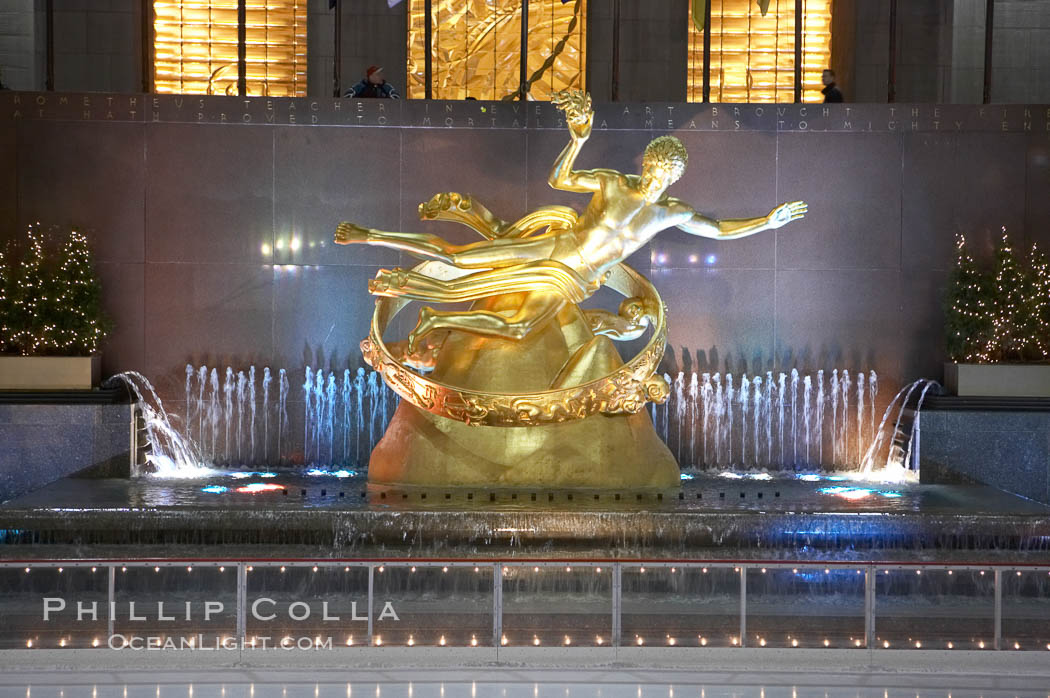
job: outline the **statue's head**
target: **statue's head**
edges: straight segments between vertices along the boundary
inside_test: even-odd
[[[679,139],[673,136],[662,136],[651,141],[644,151],[640,187],[647,200],[656,201],[671,184],[679,179],[684,172],[688,157],[687,151]]]

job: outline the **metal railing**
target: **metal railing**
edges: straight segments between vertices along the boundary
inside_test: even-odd
[[[630,644],[624,620],[634,622],[644,604],[673,598],[679,613],[659,616],[663,622],[676,621],[696,608],[705,595],[688,590],[700,579],[720,575],[720,599],[739,595],[734,619],[722,612],[708,616],[730,640],[722,646],[743,647],[767,647],[762,631],[754,629],[801,597],[807,600],[809,611],[825,609],[831,613],[859,622],[849,608],[843,611],[843,589],[854,589],[845,606],[856,600],[863,618],[863,635],[851,636],[849,642],[836,641],[838,647],[867,648],[964,649],[969,640],[975,649],[1050,649],[1049,625],[1037,614],[1050,609],[1050,564],[1002,563],[857,562],[758,560],[485,559],[395,559],[264,559],[14,560],[0,561],[0,625],[10,628],[19,625],[3,615],[17,615],[23,620],[35,618],[31,608],[35,595],[57,607],[57,597],[47,596],[49,589],[70,594],[69,574],[78,573],[100,591],[103,581],[93,575],[105,575],[105,597],[109,611],[105,630],[111,639],[128,620],[115,610],[121,603],[122,585],[117,583],[130,569],[172,573],[174,568],[185,568],[187,576],[207,570],[223,574],[235,573],[235,629],[228,639],[241,646],[256,644],[249,625],[258,619],[256,605],[249,606],[249,581],[263,571],[295,572],[355,572],[355,581],[351,586],[367,596],[367,611],[360,617],[356,609],[352,620],[365,622],[365,635],[355,646],[424,645],[446,645],[444,633],[439,640],[415,640],[410,627],[407,641],[383,642],[376,628],[378,605],[392,593],[377,590],[377,578],[388,573],[411,574],[440,570],[429,587],[421,583],[414,591],[402,575],[399,601],[409,601],[418,607],[420,598],[438,589],[445,574],[468,572],[475,595],[459,601],[478,613],[480,600],[491,595],[491,638],[452,639],[450,646],[499,647],[541,644],[537,634],[510,642],[505,631],[505,619],[526,617],[519,608],[508,609],[505,599],[508,593],[518,599],[523,585],[532,584],[525,595],[540,601],[543,607],[528,613],[546,613],[551,632],[565,632],[565,645],[570,644],[570,633],[577,627],[608,627],[608,642],[601,631],[591,636],[595,640],[571,644],[617,647]],[[908,626],[925,630],[931,617],[950,624],[954,613],[983,628],[976,638],[945,639],[930,629],[935,641],[925,642],[920,639],[880,639],[876,632],[880,622],[888,617],[879,604],[904,599],[912,603],[922,596],[906,580],[912,575],[964,581],[965,593],[950,595],[954,601],[941,606],[926,599],[917,605],[920,611],[904,613]],[[1015,639],[1008,647],[1003,632],[1004,590],[1008,576],[1039,575],[1039,580],[1025,579],[1028,589],[1025,602],[1035,608],[1035,616],[1021,604],[1020,619],[1030,625],[1031,632],[1024,631],[1024,644]],[[417,620],[432,613],[443,617],[450,636],[465,616],[448,610],[439,592],[432,609],[416,615]],[[798,579],[802,594],[762,591],[768,573],[780,573],[782,579]],[[590,599],[592,608],[606,608],[586,614],[556,609],[559,597]],[[52,575],[37,588],[18,577],[46,571]],[[309,586],[307,575],[288,587],[293,590],[289,600]],[[788,634],[789,642],[770,642],[770,646],[799,646],[799,637]],[[25,647],[42,647],[32,641],[32,621],[26,626]],[[60,633],[63,627],[52,618],[38,625]],[[666,646],[691,646],[667,633]],[[178,596],[189,588],[176,579],[173,595]],[[544,584],[542,573],[552,580],[563,571],[556,584]],[[195,594],[209,593],[206,583],[193,589]],[[636,633],[637,645],[655,645]],[[700,634],[694,644],[707,647],[707,638]],[[181,629],[200,638],[200,627]],[[326,590],[330,598],[351,592]],[[307,603],[301,599],[284,604],[289,607]],[[77,643],[61,641],[60,647],[74,647]],[[802,646],[821,647],[811,639]],[[68,584],[55,582],[65,573]],[[589,577],[578,574],[581,570],[595,573]],[[879,577],[888,579],[879,591]],[[750,602],[763,607],[759,611],[749,607]],[[659,637],[663,626],[649,634]],[[981,614],[990,605],[990,618]],[[276,604],[283,603],[267,597],[263,600]],[[129,620],[136,620],[133,604]],[[630,588],[625,588],[625,576],[630,578]],[[671,584],[678,584],[679,589],[668,591]],[[1011,600],[1018,591],[1011,585]],[[190,620],[189,600],[185,616]],[[264,589],[257,593],[276,595]],[[824,638],[823,647],[833,644]],[[96,637],[92,647],[101,645]],[[215,593],[222,585],[216,582]]]

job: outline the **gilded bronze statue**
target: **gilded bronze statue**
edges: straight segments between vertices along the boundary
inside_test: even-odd
[[[413,269],[381,270],[370,284],[370,292],[379,298],[371,334],[361,345],[366,358],[405,400],[371,460],[370,480],[387,484],[665,488],[677,485],[678,469],[643,410],[648,401],[665,401],[668,387],[657,371],[666,335],[663,304],[652,285],[622,261],[670,226],[704,238],[733,239],[779,227],[806,214],[805,202],[789,202],[758,218],[712,220],[665,192],[684,172],[688,154],[678,138],[659,136],[646,147],[639,176],[608,169],[573,170],[575,160],[590,135],[593,117],[589,95],[576,91],[557,94],[555,104],[564,111],[572,140],[555,161],[547,182],[554,188],[592,195],[582,215],[566,206],[545,206],[512,223],[502,220],[468,195],[441,193],[419,207],[420,219],[454,221],[471,227],[486,239],[476,243],[456,246],[435,235],[379,231],[344,221],[334,236],[337,244],[368,244],[397,249],[426,261]],[[468,310],[442,311],[424,305],[406,342],[384,345],[382,335],[388,323],[410,300],[438,303],[475,301]],[[605,284],[627,296],[618,313],[577,307]],[[638,338],[651,328],[653,334],[645,350],[624,364],[610,341]],[[429,377],[418,369],[434,369]]]

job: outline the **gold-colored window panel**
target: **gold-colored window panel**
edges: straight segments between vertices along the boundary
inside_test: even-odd
[[[436,99],[501,99],[518,91],[520,70],[521,0],[435,0],[432,4],[432,96]],[[586,0],[531,0],[529,6],[527,41],[527,76],[530,80],[538,71],[543,70],[530,86],[531,98],[546,100],[556,91],[584,87]],[[409,0],[407,96],[411,98],[425,98],[425,5],[423,0]]]
[[[795,45],[795,0],[771,0],[765,17],[755,0],[711,0],[711,69],[710,76],[712,102],[791,102],[794,98]],[[831,28],[831,0],[803,0],[803,102],[819,102],[823,101],[821,73],[830,63]],[[690,16],[687,100],[697,102],[703,98],[703,33],[697,30]]]
[[[238,0],[154,0],[154,86],[158,93],[236,94],[238,73]],[[252,96],[304,96],[306,92],[307,46],[307,0],[248,0],[246,7],[245,45],[247,91]]]

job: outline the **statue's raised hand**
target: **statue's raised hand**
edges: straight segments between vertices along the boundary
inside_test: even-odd
[[[370,231],[369,229],[350,222],[345,221],[338,224],[334,239],[335,244],[347,245],[355,243],[362,243],[367,242]]]
[[[577,139],[586,139],[590,133],[594,115],[590,94],[580,90],[569,90],[554,93],[552,101],[556,107],[563,111],[572,136]]]
[[[768,216],[768,227],[773,229],[781,227],[791,221],[802,218],[808,210],[808,205],[802,200],[783,204],[774,209]]]

